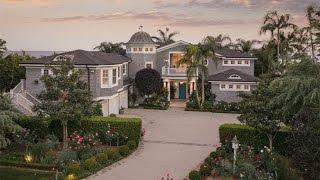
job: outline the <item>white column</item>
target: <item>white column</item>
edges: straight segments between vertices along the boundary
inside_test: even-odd
[[[168,79],[167,83],[168,95],[168,101],[170,101],[170,81]]]
[[[190,88],[190,96],[193,92],[193,82],[190,82],[189,86]]]

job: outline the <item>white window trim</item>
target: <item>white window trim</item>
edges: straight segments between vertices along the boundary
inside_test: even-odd
[[[128,48],[128,52],[132,53],[133,54],[154,54],[156,53],[155,48],[156,50],[156,46],[155,46],[149,45],[151,46],[136,46]],[[137,51],[134,51],[134,48],[137,48]],[[142,51],[139,51],[139,48],[142,48]],[[152,51],[149,50],[153,49],[152,50]],[[146,50],[147,48],[147,52]]]
[[[240,91],[244,92],[248,92],[251,91],[251,84],[247,84],[235,83],[222,83],[220,84],[219,85],[219,90],[222,91],[236,92],[240,92]],[[229,85],[232,85],[233,87],[234,88],[229,88]],[[240,89],[237,89],[237,86],[240,85]],[[248,85],[248,89],[245,89],[245,86]],[[225,85],[225,88],[222,88],[222,85]]]
[[[251,62],[250,59],[222,59],[222,66],[238,66],[245,67],[249,67],[251,66]],[[250,62],[247,64],[245,64],[245,60],[246,61]],[[234,61],[234,64],[231,64],[231,61]],[[241,61],[241,64],[238,64],[238,61]],[[226,64],[223,62],[227,61],[228,63]]]
[[[117,74],[118,80],[121,79],[121,75],[122,69],[121,70],[122,66],[118,66],[117,69],[118,67]]]
[[[129,64],[123,64],[121,68],[122,74],[125,75],[127,74],[127,65]],[[124,71],[123,73],[123,66],[125,70]]]
[[[118,86],[118,80],[119,82],[118,73],[118,67],[114,67],[110,68],[102,68],[100,72],[100,80],[101,88],[111,88],[117,86]],[[108,84],[103,84],[103,79],[102,81],[103,76],[103,72],[104,70],[108,70]],[[113,72],[114,68],[116,71],[116,82],[117,83],[113,84]]]
[[[153,62],[148,61],[146,62],[145,63],[145,68],[147,68],[147,65],[151,64],[149,65],[151,65],[151,69],[153,69]]]
[[[53,73],[51,69],[46,68],[42,68],[41,71],[41,76],[44,76],[44,71],[47,70],[48,70],[48,75],[53,75]]]

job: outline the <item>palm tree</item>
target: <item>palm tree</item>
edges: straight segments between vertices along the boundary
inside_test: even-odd
[[[123,55],[125,55],[125,49],[122,48],[123,43],[115,43],[107,42],[103,42],[98,46],[94,47],[94,50],[96,50],[107,53],[117,53]]]
[[[0,39],[0,55],[4,53],[7,49],[6,46],[6,41],[2,39]]]
[[[295,57],[300,57],[304,55],[306,55],[308,40],[309,42],[308,34],[309,36],[308,28],[295,28],[294,30],[289,37],[291,36],[292,38],[292,42],[291,40],[290,45],[295,51]]]
[[[212,43],[216,44],[215,45],[215,48],[220,48],[220,49],[225,47],[230,48],[232,45],[231,39],[228,35],[224,35],[220,34],[219,35],[215,37],[213,36],[207,36],[205,39],[205,41]]]
[[[297,26],[290,22],[291,20],[291,16],[288,14],[280,15],[279,16],[277,11],[273,11],[273,12],[266,13],[268,14],[264,17],[264,25],[261,27],[260,34],[264,34],[269,31],[271,33],[271,37],[272,39],[276,39],[277,45],[277,60],[280,61],[280,57],[281,33],[284,33],[284,30],[291,28],[293,29]]]
[[[261,42],[262,41],[256,40],[250,40],[238,39],[236,40],[235,49],[236,49],[244,53],[248,53],[252,52],[253,48],[254,50],[254,45],[255,45]]]
[[[198,72],[201,76],[201,99],[200,101],[199,92],[197,88],[196,89],[196,97],[199,105],[200,104],[201,109],[205,100],[205,79],[207,78],[208,72],[205,62],[211,59],[215,61],[216,59],[214,50],[216,45],[216,42],[209,38],[205,38],[202,43],[200,43],[197,45],[191,45],[187,47],[187,51],[184,57],[181,61],[180,63],[185,64],[188,66],[188,67],[187,71],[188,81]]]
[[[320,36],[320,8],[317,8],[313,6],[309,6],[307,9],[306,18],[307,16],[308,23],[308,27],[306,27],[306,28],[308,32],[309,43],[311,50],[313,60],[314,58],[315,60],[315,54],[316,44],[320,44],[320,38],[315,37],[316,35]],[[317,16],[319,17],[317,20]],[[314,39],[315,38],[317,39]]]
[[[164,31],[160,29],[159,28],[158,32],[160,36],[159,37],[153,36],[151,37],[154,41],[160,45],[170,44],[171,43],[176,42],[172,38],[178,34],[180,33],[176,31],[169,33],[170,29],[169,28],[165,28],[165,31]]]

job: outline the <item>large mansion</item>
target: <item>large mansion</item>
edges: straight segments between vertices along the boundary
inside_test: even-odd
[[[71,58],[74,63],[76,68],[82,71],[82,77],[89,85],[93,98],[101,103],[104,115],[114,114],[118,114],[121,107],[128,108],[128,94],[135,89],[133,87],[133,80],[138,71],[145,68],[151,68],[156,70],[162,75],[163,85],[168,91],[168,101],[174,99],[187,100],[196,87],[197,74],[188,82],[187,75],[187,67],[179,62],[183,57],[189,44],[183,41],[179,41],[162,46],[160,46],[154,42],[149,34],[143,31],[139,31],[134,34],[126,44],[126,56],[110,53],[106,53],[95,51],[76,50],[43,57],[35,60],[21,63],[26,69],[26,79],[21,82],[11,93],[15,94],[14,103],[20,103],[21,108],[28,110],[21,102],[32,104],[37,102],[37,95],[42,91],[44,87],[41,77],[45,74],[51,74],[50,70],[46,68],[46,64],[65,57]],[[254,76],[254,65],[256,58],[248,54],[241,53],[233,50],[223,48],[215,51],[218,58],[218,62],[214,62],[209,59],[206,62],[209,76],[208,80],[211,84],[211,92],[216,95],[216,101],[234,102],[239,101],[238,92],[249,92],[257,87],[257,80]]]

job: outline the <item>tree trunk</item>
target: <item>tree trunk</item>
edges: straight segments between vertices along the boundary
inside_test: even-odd
[[[269,144],[269,148],[271,153],[273,150],[273,136],[270,134],[266,135],[268,136]]]
[[[278,31],[277,38],[277,57],[279,63],[280,60],[280,29],[276,30]]]
[[[203,106],[203,104],[205,100],[205,95],[204,82],[205,84],[204,79],[204,72],[202,72],[201,87],[202,88],[201,91],[201,96],[202,94],[201,99],[201,109]]]
[[[63,131],[63,149],[67,149],[68,147],[68,138],[67,125],[67,121],[63,122],[62,121]]]

